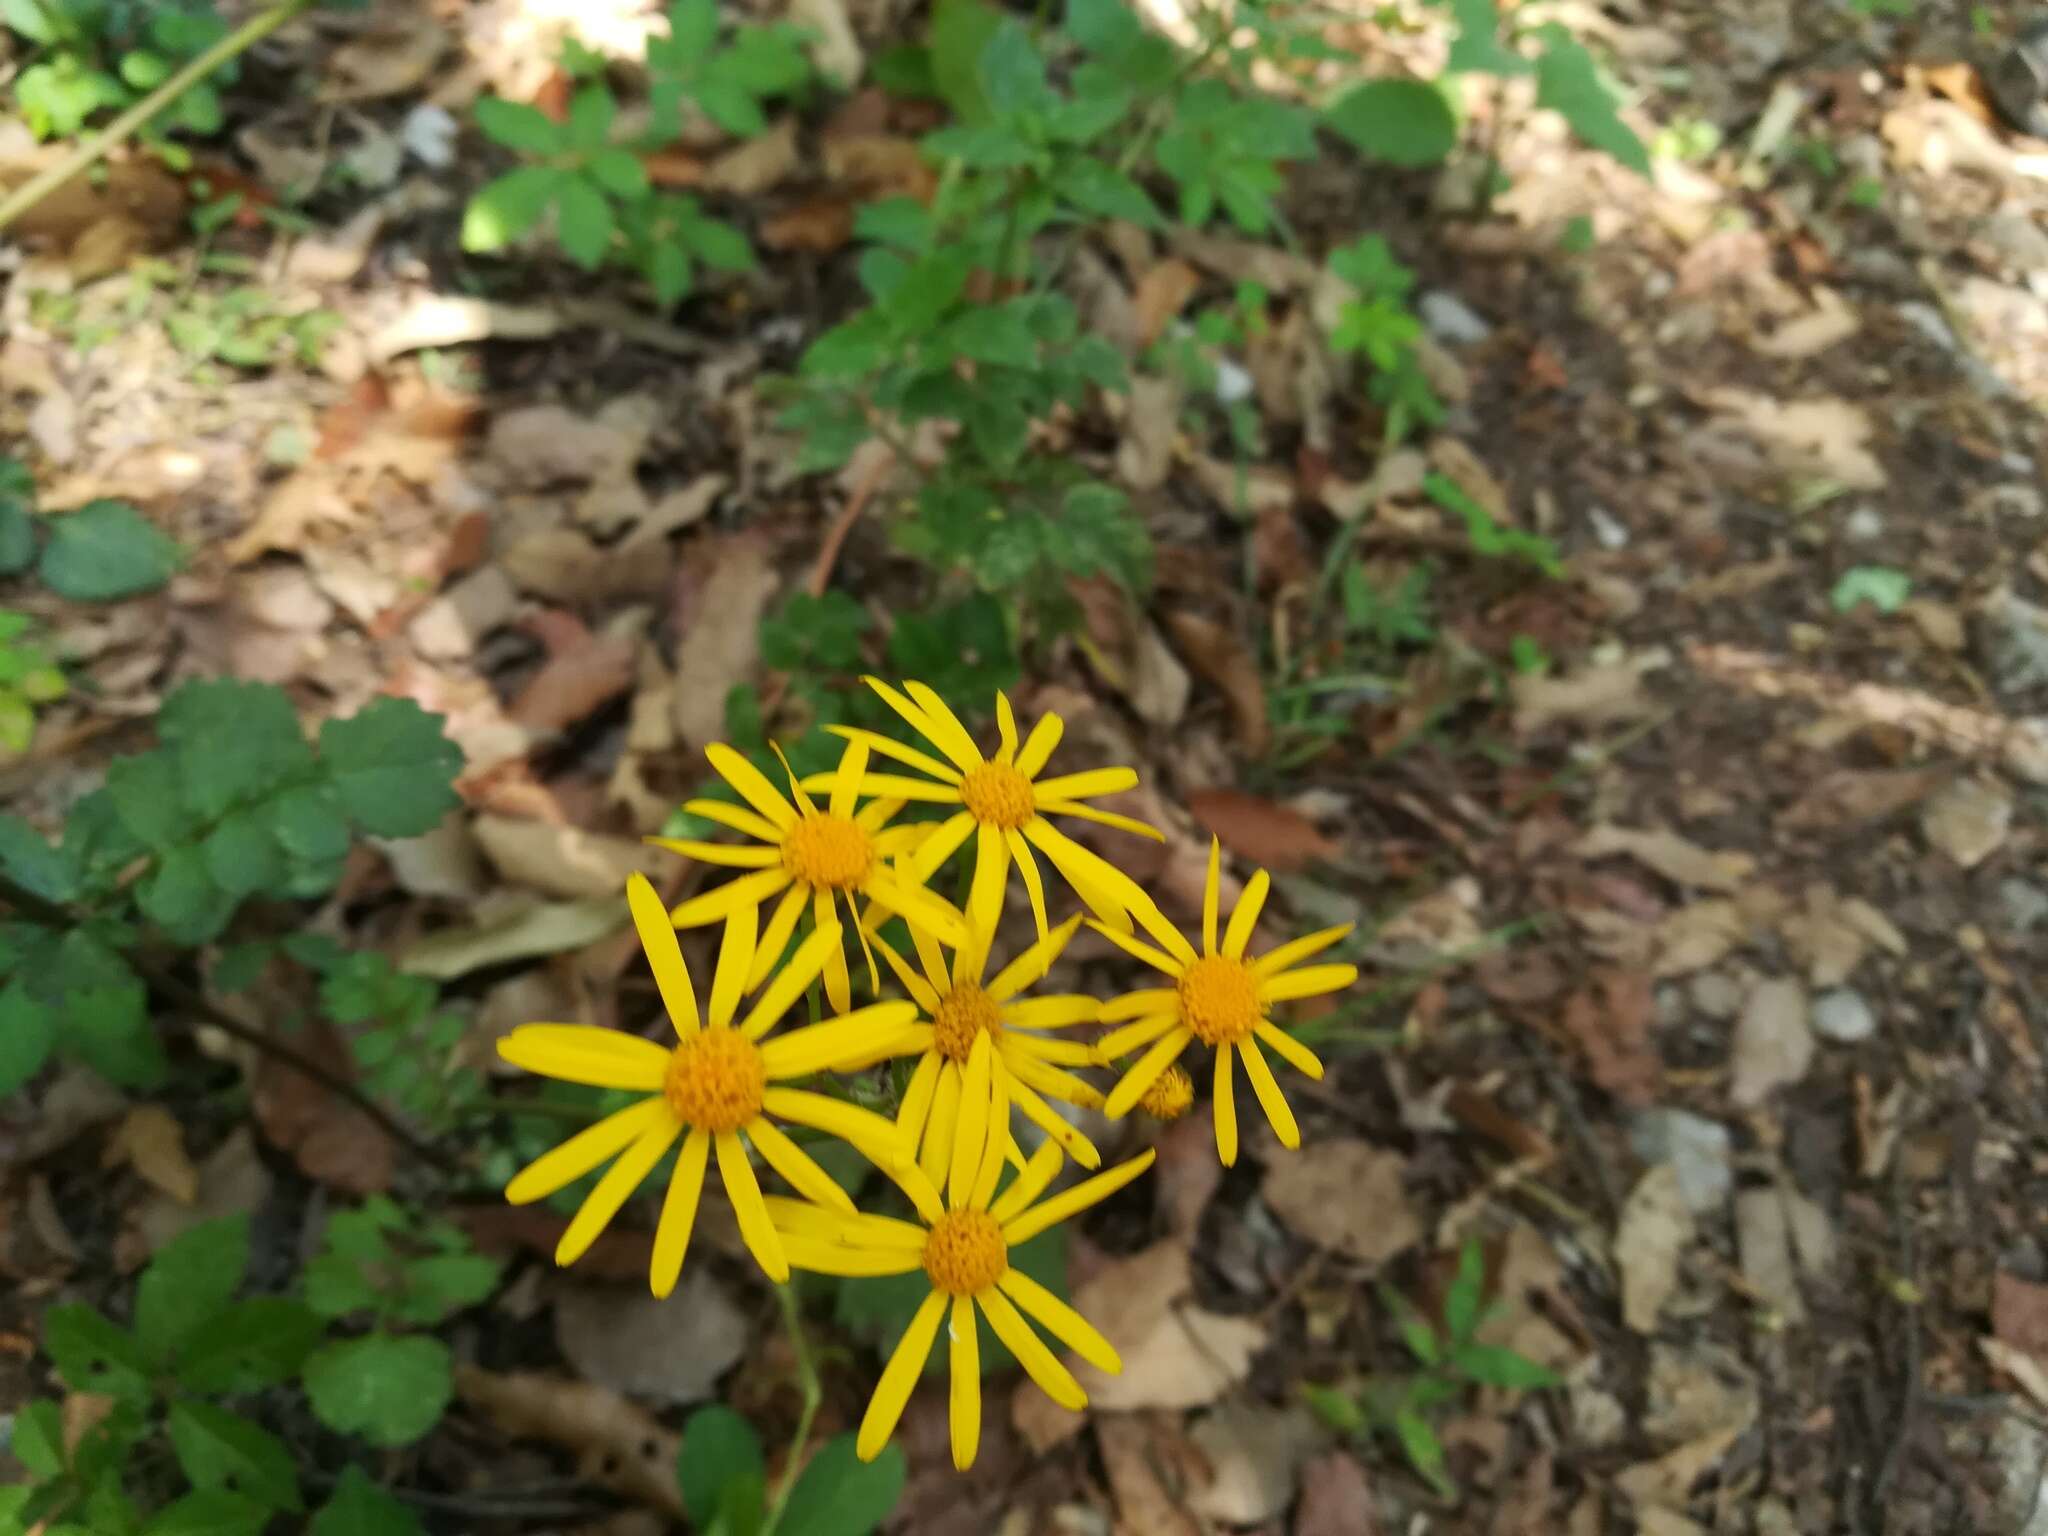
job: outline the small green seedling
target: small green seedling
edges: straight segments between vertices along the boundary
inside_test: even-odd
[[[26,752],[33,737],[37,707],[61,698],[68,692],[67,679],[48,653],[28,638],[34,622],[25,614],[0,608],[0,757]]]
[[[1867,602],[1880,613],[1888,615],[1897,612],[1911,593],[1912,578],[1904,571],[1882,566],[1857,566],[1845,571],[1835,584],[1830,595],[1831,606],[1839,613],[1848,613]]]

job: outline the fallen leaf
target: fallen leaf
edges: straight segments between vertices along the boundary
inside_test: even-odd
[[[759,225],[759,238],[763,246],[772,251],[806,251],[818,254],[830,254],[839,250],[851,239],[856,208],[848,199],[832,194],[821,194],[765,220]]]
[[[1552,1245],[1539,1229],[1527,1221],[1517,1221],[1489,1265],[1490,1298],[1474,1337],[1481,1343],[1503,1347],[1562,1374],[1571,1370],[1589,1351],[1566,1332],[1555,1318],[1586,1332],[1566,1289],[1563,1268]]]
[[[1163,1414],[1097,1414],[1097,1438],[1118,1517],[1114,1536],[1202,1536],[1202,1527],[1168,1487],[1161,1469],[1184,1457],[1185,1449],[1176,1426]],[[1178,1449],[1183,1457],[1171,1454]]]
[[[404,971],[446,981],[489,966],[581,949],[620,930],[628,919],[623,896],[570,902],[540,903],[517,898],[493,904],[487,916],[480,905],[478,921],[434,932],[414,941],[401,953],[397,965]]]
[[[1858,334],[1862,326],[1857,310],[1832,289],[1821,287],[1813,291],[1815,309],[1784,322],[1769,332],[1752,335],[1748,341],[1752,349],[1765,356],[1783,359],[1800,359],[1812,357]]]
[[[624,889],[627,877],[648,863],[646,847],[637,841],[602,836],[575,828],[534,820],[480,814],[471,826],[475,839],[500,876],[508,882],[566,898],[611,896]]]
[[[2003,845],[2010,831],[2014,808],[2012,798],[1998,785],[1972,776],[1953,780],[1934,793],[1922,807],[1921,828],[1929,843],[1964,869],[1972,869]]]
[[[521,305],[427,292],[414,300],[404,311],[364,340],[364,353],[370,362],[380,366],[414,350],[449,347],[493,339],[534,341],[553,336],[575,323],[560,310],[541,305]]]
[[[1412,902],[1383,920],[1373,932],[1371,953],[1402,969],[1424,968],[1469,958],[1475,953],[1483,938],[1477,919],[1482,895],[1477,880],[1461,875],[1440,888]]]
[[[1769,1185],[1737,1191],[1734,1206],[1734,1221],[1738,1255],[1744,1282],[1755,1297],[1769,1306],[1783,1325],[1797,1325],[1806,1322],[1807,1310],[1797,1279],[1792,1228],[1780,1190]]]
[[[1996,1338],[1984,1337],[1978,1339],[1978,1346],[1989,1364],[2014,1380],[2041,1407],[2048,1408],[2048,1367],[2033,1355],[2022,1352]]]
[[[1994,1279],[1990,1312],[1992,1332],[1999,1340],[2013,1349],[2031,1356],[2048,1370],[2048,1285],[2023,1279],[2005,1270],[1999,1270]]]
[[[1919,803],[1949,776],[1943,769],[1904,769],[1900,770],[1836,770],[1815,781],[1775,819],[1779,830],[1787,832],[1810,831],[1844,833],[1857,831],[1891,817]]]
[[[396,1147],[387,1132],[351,1101],[267,1054],[261,1057],[252,1085],[252,1107],[263,1134],[272,1145],[291,1154],[302,1172],[314,1181],[361,1196],[388,1190],[394,1175]],[[346,1081],[355,1079],[354,1061],[346,1043],[331,1025],[319,1020],[301,1030],[293,1042],[300,1051]]]
[[[717,1381],[746,1354],[750,1320],[709,1270],[697,1265],[687,1271],[672,1302],[652,1297],[642,1275],[634,1283],[608,1284],[564,1280],[554,1299],[555,1339],[564,1357],[584,1381],[637,1398],[672,1404],[699,1402],[716,1395]]]
[[[1297,809],[1247,792],[1223,787],[1188,791],[1184,804],[1197,823],[1217,838],[1231,852],[1265,868],[1284,873],[1298,872],[1316,860],[1334,857],[1338,846]]]
[[[1774,978],[1761,981],[1753,990],[1738,1019],[1731,1047],[1731,1101],[1746,1109],[1760,1105],[1776,1091],[1802,1080],[1818,1047],[1810,1025],[1806,992],[1798,981]]]
[[[1726,893],[1732,892],[1755,871],[1755,859],[1746,853],[1710,852],[1667,830],[1641,831],[1611,825],[1593,827],[1572,849],[1579,857],[1590,860],[1619,855],[1629,857],[1676,885]]]
[[[1186,1501],[1189,1511],[1206,1520],[1229,1526],[1253,1526],[1278,1518],[1293,1501],[1301,1466],[1329,1442],[1329,1433],[1304,1407],[1273,1408],[1261,1404],[1230,1401],[1220,1405],[1189,1427],[1186,1433],[1191,1446],[1207,1464],[1208,1480],[1191,1489]]]
[[[1675,1167],[1661,1163],[1644,1174],[1628,1196],[1618,1222],[1613,1252],[1621,1278],[1623,1320],[1632,1331],[1644,1334],[1655,1333],[1663,1308],[1677,1289],[1679,1260],[1694,1231],[1694,1219],[1685,1202]]]
[[[461,1399],[484,1413],[508,1437],[542,1439],[578,1454],[578,1477],[681,1520],[685,1514],[674,1466],[682,1437],[616,1391],[589,1382],[537,1373],[495,1373],[462,1363],[455,1369],[455,1387]]]
[[[1071,1302],[1119,1352],[1124,1368],[1120,1375],[1109,1376],[1084,1362],[1070,1362],[1094,1409],[1100,1412],[1146,1408],[1188,1409],[1214,1401],[1246,1378],[1252,1358],[1267,1344],[1267,1328],[1255,1319],[1210,1313],[1193,1302],[1189,1252],[1182,1241],[1170,1238],[1136,1254],[1112,1261],[1077,1289]]]
[[[859,84],[865,69],[865,53],[849,18],[844,0],[791,0],[788,12],[789,20],[805,31],[807,47],[813,64],[819,75],[839,90],[850,91]]]
[[[1423,1229],[1402,1185],[1407,1161],[1399,1154],[1356,1138],[1313,1142],[1296,1153],[1274,1160],[1260,1185],[1262,1198],[1284,1226],[1317,1246],[1333,1250],[1374,1269],[1420,1242]]]
[[[862,203],[904,197],[929,205],[937,188],[937,174],[917,139],[889,133],[828,133],[823,145],[823,165],[828,177]]]
[[[192,1205],[198,1196],[199,1175],[186,1152],[181,1128],[176,1118],[162,1106],[145,1104],[131,1109],[111,1136],[103,1152],[102,1165],[109,1168],[125,1161],[147,1182],[184,1205]]]
[[[1652,1510],[1678,1511],[1690,1498],[1691,1488],[1721,1459],[1744,1431],[1729,1427],[1690,1442],[1654,1460],[1628,1467],[1615,1477],[1615,1486],[1637,1506],[1638,1517],[1645,1519]]]
[[[65,1146],[83,1132],[121,1116],[128,1103],[126,1096],[88,1068],[69,1064],[59,1069],[47,1088],[42,1089],[27,1119],[0,1118],[0,1175],[34,1163]],[[17,1105],[27,1110],[26,1095],[0,1099],[0,1111]]]
[[[318,100],[337,103],[378,99],[410,92],[427,80],[450,43],[450,34],[428,13],[395,13],[403,18],[358,34],[332,52],[322,74]]]
[[[712,161],[703,174],[703,183],[715,191],[738,197],[757,197],[794,175],[799,165],[797,117],[789,114],[766,133],[743,142]]]
[[[514,698],[505,713],[511,721],[529,731],[543,733],[560,731],[585,719],[632,687],[638,644],[630,637],[597,635],[581,645],[550,657]]]
[[[1082,630],[1076,637],[1091,667],[1108,685],[1124,695],[1139,718],[1160,729],[1177,725],[1185,713],[1192,688],[1192,679],[1150,620],[1134,607],[1127,592],[1106,578],[1095,577],[1069,582],[1069,590],[1082,609]]]
[[[1510,686],[1515,706],[1515,731],[1527,737],[1556,724],[1590,725],[1619,723],[1643,719],[1653,708],[1641,685],[1645,675],[1668,665],[1669,655],[1660,648],[1611,662],[1597,663],[1565,676],[1522,674],[1515,677]]]
[[[1138,334],[1142,346],[1149,347],[1156,343],[1201,285],[1201,274],[1190,264],[1176,258],[1167,258],[1152,265],[1138,281],[1133,296],[1138,318]]]
[[[1191,663],[1195,671],[1223,693],[1230,712],[1233,744],[1241,757],[1256,760],[1264,757],[1270,745],[1270,722],[1263,675],[1256,658],[1235,629],[1191,612],[1179,611],[1167,615],[1166,623],[1173,642]]]
[[[1182,392],[1174,380],[1141,375],[1131,379],[1115,462],[1119,479],[1134,491],[1154,490],[1164,483],[1173,465]]]
[[[1660,1342],[1653,1344],[1646,1389],[1647,1409],[1641,1422],[1644,1433],[1658,1445],[1680,1445],[1727,1428],[1746,1429],[1756,1420],[1760,1399],[1756,1373],[1733,1351],[1709,1340],[1680,1347]]]
[[[275,1182],[264,1162],[248,1125],[241,1125],[198,1163],[196,1197],[187,1203],[165,1194],[152,1194],[133,1215],[132,1223],[140,1258],[149,1256],[192,1227],[227,1216],[253,1214],[267,1202]]]
[[[1562,1016],[1563,1027],[1586,1058],[1588,1072],[1595,1084],[1626,1105],[1645,1108],[1655,1101],[1663,1079],[1663,1063],[1649,1033],[1654,1011],[1651,978],[1636,972],[1606,970],[1595,973],[1590,984],[1567,999]]]
[[[1747,940],[1750,926],[1739,905],[1734,900],[1716,898],[1693,903],[1671,914],[1658,924],[1655,934],[1653,976],[1660,981],[1688,974],[1714,965]]]
[[[1311,1460],[1302,1467],[1300,1477],[1301,1490],[1291,1536],[1376,1536],[1380,1529],[1367,1475],[1357,1459],[1343,1451],[1333,1451]]]
[[[1888,477],[1869,446],[1873,428],[1868,415],[1859,407],[1841,398],[1823,397],[1783,400],[1734,388],[1717,388],[1704,392],[1704,403],[1720,414],[1723,423],[1735,427],[1761,445],[1781,473],[1795,477],[1818,477],[1851,490],[1879,490],[1888,483]]]
[[[512,623],[522,605],[519,593],[499,565],[487,565],[465,577],[421,607],[406,626],[406,636],[420,655],[443,661],[469,658],[487,635]]]
[[[781,583],[767,541],[757,533],[742,532],[720,537],[705,550],[677,649],[673,674],[672,715],[677,734],[686,745],[698,749],[724,738],[726,701],[733,687],[750,680],[759,661],[759,622]]]

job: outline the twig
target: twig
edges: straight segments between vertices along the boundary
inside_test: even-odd
[[[760,1536],[774,1536],[803,1465],[803,1453],[807,1445],[816,1415],[822,1403],[822,1385],[803,1324],[795,1287],[781,1284],[774,1290],[795,1352],[802,1399],[798,1420],[775,1493],[761,1527]]]
[[[277,1037],[236,1020],[195,988],[153,960],[132,952],[127,959],[153,990],[185,1011],[269,1056],[350,1102],[402,1145],[444,1172],[457,1172],[457,1164],[443,1151],[414,1133],[356,1085]],[[61,931],[80,927],[80,918],[68,909],[23,888],[5,876],[0,876],[0,899],[22,917],[43,927]]]
[[[53,192],[94,165],[194,85],[310,7],[315,0],[280,0],[196,56],[97,133],[82,141],[71,154],[23,184],[0,203],[0,230],[5,228]]]

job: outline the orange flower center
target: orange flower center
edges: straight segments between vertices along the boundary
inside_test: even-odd
[[[803,816],[784,836],[781,846],[784,868],[794,880],[809,887],[841,891],[856,889],[867,877],[875,861],[875,849],[870,835],[850,819],[822,812]]]
[[[1173,1121],[1186,1114],[1192,1104],[1194,1088],[1190,1075],[1178,1065],[1171,1065],[1152,1083],[1138,1101],[1140,1110],[1158,1120]]]
[[[977,822],[1008,830],[1020,829],[1032,820],[1036,813],[1032,781],[1012,765],[996,762],[985,762],[966,774],[961,787],[962,803]]]
[[[681,1041],[673,1052],[665,1074],[663,1090],[667,1102],[683,1124],[715,1133],[733,1132],[751,1122],[760,1113],[767,1082],[765,1065],[756,1046],[733,1028],[720,1026],[704,1029]]]
[[[1197,1038],[1211,1047],[1246,1039],[1263,1017],[1252,972],[1242,961],[1214,954],[1200,957],[1184,971],[1177,986],[1182,1016]]]
[[[948,1060],[965,1065],[978,1034],[988,1033],[994,1044],[1002,1029],[999,1005],[975,983],[963,981],[941,996],[934,1017],[936,1049]]]
[[[923,1266],[934,1287],[952,1296],[975,1296],[993,1287],[1008,1268],[1007,1245],[998,1222],[986,1212],[972,1210],[948,1211],[930,1228],[923,1254]]]

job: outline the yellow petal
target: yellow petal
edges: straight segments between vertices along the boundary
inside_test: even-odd
[[[711,743],[704,752],[712,767],[764,818],[780,830],[785,831],[795,823],[798,814],[770,781],[741,754],[724,743]]]
[[[746,991],[750,994],[758,988],[783,957],[805,904],[807,894],[804,889],[793,885],[782,894],[764,930],[760,935],[746,982]]]
[[[1163,843],[1167,840],[1164,832],[1136,818],[1071,801],[1041,801],[1034,801],[1035,809],[1042,815],[1055,815],[1075,817]]]
[[[774,1027],[824,969],[831,955],[839,950],[841,939],[838,924],[815,927],[785,966],[757,999],[752,1009],[738,1027],[744,1038],[757,1041]]]
[[[959,1107],[948,1165],[948,1206],[956,1210],[969,1207],[968,1197],[982,1166],[983,1156],[990,1129],[993,1045],[987,1032],[977,1034],[962,1075]]]
[[[1040,1151],[1050,1148],[1062,1152],[1083,1168],[1092,1170],[1100,1166],[1100,1154],[1091,1141],[1070,1123],[1033,1088],[1020,1079],[1010,1085],[1011,1100],[1015,1108],[1043,1130],[1049,1138]],[[1005,1191],[1005,1198],[1015,1191]]]
[[[648,837],[644,841],[662,849],[706,863],[729,867],[758,869],[778,865],[783,857],[778,846],[738,845],[655,837]]]
[[[708,1019],[715,1028],[732,1024],[743,994],[747,976],[751,968],[758,930],[759,910],[757,906],[743,906],[726,918],[708,1002]]]
[[[517,1027],[497,1042],[498,1055],[508,1063],[550,1078],[593,1086],[652,1092],[661,1088],[671,1053],[655,1043],[611,1029],[569,1024],[524,1024]]]
[[[996,709],[1000,749],[998,761],[1013,763],[1018,747],[1018,734],[1013,708],[1005,693],[998,689],[996,697]]]
[[[1078,929],[1081,919],[1078,914],[1050,931],[1016,956],[984,987],[988,996],[999,1003],[1005,1002],[1045,973],[1067,946]]]
[[[909,1160],[909,1151],[894,1123],[872,1111],[807,1090],[770,1086],[763,1094],[763,1111],[780,1120],[809,1127],[848,1142],[884,1170]]]
[[[1040,1146],[1002,1194],[990,1205],[988,1213],[999,1223],[1006,1222],[1019,1214],[1042,1194],[1057,1176],[1065,1161],[1062,1151],[1056,1143],[1049,1141]]]
[[[975,1300],[988,1319],[993,1330],[1035,1383],[1059,1406],[1076,1412],[1086,1407],[1087,1395],[1072,1374],[1056,1357],[998,1288],[980,1293]]]
[[[852,1200],[830,1174],[765,1116],[757,1116],[746,1128],[746,1136],[770,1167],[801,1194],[820,1205],[850,1213],[855,1210]]]
[[[1033,779],[1042,771],[1063,735],[1063,720],[1059,715],[1049,713],[1040,717],[1031,730],[1017,756],[1014,765],[1027,779]]]
[[[871,750],[864,742],[852,741],[847,743],[838,766],[835,783],[830,793],[828,808],[831,814],[843,818],[850,818],[854,811],[861,781],[867,770]]]
[[[1104,1096],[1092,1085],[1068,1073],[1042,1063],[1020,1053],[1013,1059],[1011,1070],[1015,1079],[1028,1084],[1042,1094],[1089,1109],[1100,1109]]]
[[[719,1133],[716,1147],[721,1176],[736,1217],[742,1239],[769,1278],[779,1284],[788,1281],[789,1264],[778,1236],[770,1220],[746,1150],[737,1132]]]
[[[631,917],[657,984],[665,1008],[679,1036],[688,1036],[700,1027],[693,986],[669,914],[649,881],[637,872],[628,878],[626,891]]]
[[[1089,925],[1106,938],[1143,963],[1177,980],[1186,967],[1183,962],[1095,918],[1089,918]]]
[[[1023,1272],[1013,1267],[998,1281],[1001,1292],[1069,1349],[1096,1368],[1110,1374],[1120,1374],[1122,1367],[1120,1357],[1108,1340],[1069,1305]]]
[[[892,1001],[872,1005],[785,1033],[761,1046],[761,1058],[770,1082],[793,1080],[821,1071],[842,1070],[847,1061],[884,1059],[907,1052],[890,1050],[893,1043],[916,1044],[922,1040],[901,1041],[905,1029],[917,1025],[917,1007],[908,1001]]]
[[[1034,784],[1034,802],[1075,800],[1122,792],[1135,787],[1140,779],[1136,770],[1126,765],[1089,770],[1038,780]]]
[[[756,905],[791,884],[789,874],[779,865],[775,867],[748,873],[682,903],[668,913],[668,920],[675,928],[689,928],[707,925],[725,917],[742,905]]]
[[[873,1461],[889,1441],[928,1358],[949,1298],[935,1290],[922,1302],[887,1363],[859,1427],[856,1449],[860,1460]]]
[[[929,738],[957,765],[968,771],[981,765],[984,760],[970,733],[944,699],[928,685],[914,679],[904,681],[903,687],[938,732]]]
[[[961,793],[957,785],[896,774],[864,772],[854,785],[861,796],[933,803],[960,803]],[[836,792],[847,782],[840,774],[824,774],[804,781],[807,788],[815,782]],[[838,814],[852,815],[850,811]]]
[[[1203,953],[1212,954],[1217,953],[1220,894],[1220,840],[1213,835],[1205,879],[1202,915]]]
[[[970,1296],[953,1297],[949,1324],[950,1346],[950,1382],[949,1411],[952,1456],[955,1468],[964,1472],[972,1465],[977,1453],[980,1428],[980,1371],[975,1310]]]
[[[1170,1030],[1180,1021],[1177,995],[1169,994],[1171,1011],[1136,1020],[1111,1031],[1096,1041],[1096,1048],[1107,1059],[1114,1060],[1151,1043]]]
[[[1011,1079],[1000,1053],[992,1050],[990,1054],[991,1077],[988,1125],[979,1169],[967,1201],[968,1208],[986,1211],[1013,1145],[1010,1128]]]
[[[1169,922],[1154,902],[1147,896],[1144,902],[1131,905],[1130,914],[1140,927],[1144,928],[1159,945],[1184,965],[1192,964],[1198,957],[1197,952],[1176,926]]]
[[[992,931],[1000,920],[1010,859],[1010,850],[1002,829],[992,824],[984,823],[978,826],[975,865],[970,891],[965,910],[969,927]]]
[[[752,811],[717,800],[695,799],[683,803],[682,809],[688,813],[767,843],[776,844],[780,842],[781,830],[776,824]]]
[[[875,732],[833,724],[825,729],[847,741],[862,741],[878,754],[957,786],[963,780],[960,770]]]
[[[1074,1040],[1044,1038],[1021,1028],[1005,1031],[999,1055],[1012,1055],[1057,1067],[1086,1067],[1104,1064],[1096,1047]]]
[[[1255,1040],[1246,1039],[1237,1043],[1236,1048],[1243,1058],[1247,1076],[1274,1132],[1284,1147],[1297,1150],[1302,1141],[1296,1120]]]
[[[657,1125],[677,1123],[665,1100],[657,1095],[615,1112],[538,1157],[508,1183],[503,1194],[509,1203],[525,1205],[553,1194],[613,1157]]]
[[[1060,1029],[1099,1021],[1101,1004],[1095,999],[1077,994],[1062,994],[1018,1000],[1001,1005],[1000,1013],[1006,1026],[1028,1030]]]
[[[570,1265],[583,1255],[681,1133],[681,1125],[670,1115],[655,1122],[623,1152],[593,1188],[561,1236],[554,1256],[558,1265]]]
[[[843,1014],[851,1008],[851,983],[843,943],[839,941],[835,905],[831,892],[816,889],[813,894],[813,923],[818,929],[831,928],[835,930],[835,942],[826,949],[821,973],[826,999],[833,1012]]]
[[[935,997],[949,991],[954,978],[948,971],[941,948],[936,940],[924,929],[906,924],[910,929],[911,938],[926,979]]]
[[[1144,1093],[1175,1059],[1192,1039],[1192,1031],[1183,1024],[1172,1026],[1124,1075],[1106,1099],[1103,1110],[1108,1119],[1119,1119],[1126,1115]]]
[[[1349,963],[1316,965],[1288,971],[1258,983],[1258,995],[1261,1002],[1278,1002],[1325,994],[1353,985],[1358,975],[1358,967]]]
[[[922,887],[902,881],[892,874],[878,869],[871,873],[863,888],[864,892],[889,911],[899,914],[913,927],[921,926],[943,943],[957,945],[966,942],[968,921],[951,904]]]
[[[1101,1022],[1112,1023],[1178,1010],[1179,996],[1175,988],[1156,988],[1133,991],[1103,1003],[1100,1015]]]
[[[1255,980],[1265,980],[1286,970],[1348,936],[1355,929],[1355,924],[1347,923],[1315,932],[1285,944],[1252,961],[1251,968]]]
[[[918,1157],[918,1165],[923,1176],[935,1186],[944,1187],[954,1148],[955,1133],[960,1113],[961,1093],[961,1070],[957,1064],[947,1061],[942,1067],[926,1126],[922,1148]]]
[[[1324,1066],[1313,1051],[1268,1021],[1261,1021],[1253,1027],[1255,1036],[1290,1065],[1313,1080],[1321,1080],[1324,1075]]]
[[[960,847],[974,831],[977,825],[972,816],[963,810],[935,827],[916,844],[911,856],[910,873],[919,884],[928,882],[937,871]]]
[[[1138,1155],[1054,1195],[1003,1224],[1003,1236],[1012,1247],[1020,1245],[1054,1225],[1102,1201],[1127,1185],[1152,1166],[1156,1153],[1149,1148]]]
[[[870,940],[898,981],[928,1018],[934,1014],[939,1004],[939,994],[926,978],[919,975],[890,944],[877,933],[870,936]]]
[[[907,1274],[922,1267],[918,1255],[885,1250],[844,1246],[783,1232],[780,1237],[785,1254],[793,1269],[847,1278],[883,1277]]]
[[[1270,888],[1270,879],[1266,870],[1260,868],[1248,880],[1234,908],[1224,936],[1221,953],[1231,958],[1241,958],[1258,920]]]
[[[699,1204],[711,1141],[710,1132],[693,1128],[683,1140],[657,1225],[650,1269],[650,1286],[656,1298],[665,1298],[673,1292],[682,1268]]]
[[[1043,885],[1037,865],[1029,846],[1020,833],[1014,829],[1003,832],[1005,845],[1023,880],[1032,912],[1039,943],[1050,938]]]
[[[923,1054],[905,1088],[895,1122],[910,1147],[914,1149],[921,1145],[944,1059],[936,1050]]]
[[[1036,816],[1021,829],[1027,840],[1049,859],[1099,919],[1113,927],[1128,931],[1130,910],[1150,903],[1151,899],[1134,880],[1060,831],[1044,816]]]
[[[1220,1161],[1225,1168],[1235,1165],[1238,1149],[1238,1132],[1234,1101],[1231,1045],[1226,1042],[1216,1048],[1215,1074],[1213,1099],[1215,1136]]]
[[[970,739],[956,721],[950,729],[945,722],[935,718],[919,704],[879,678],[870,676],[864,680],[903,720],[922,736],[959,770],[969,773],[983,761]]]

